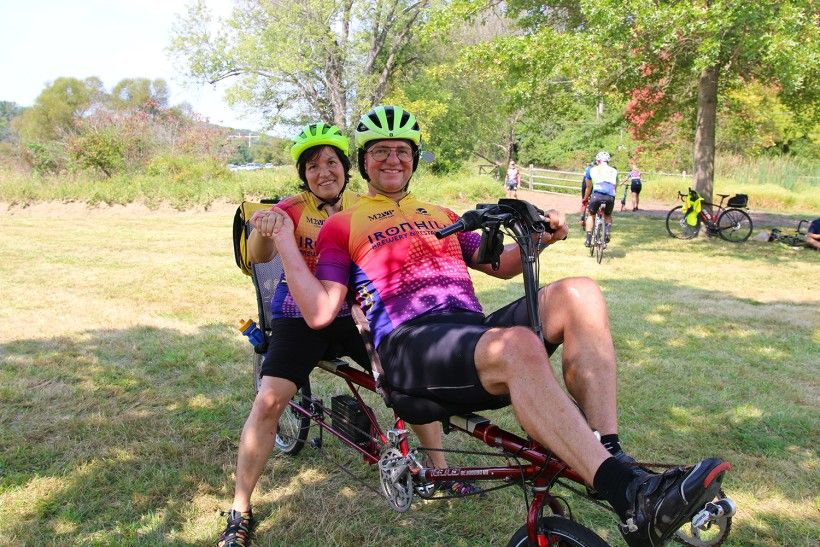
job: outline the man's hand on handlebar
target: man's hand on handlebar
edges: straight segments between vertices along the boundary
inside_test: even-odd
[[[543,216],[545,220],[553,232],[546,232],[532,236],[534,241],[539,244],[539,248],[542,249],[549,245],[567,238],[569,229],[565,214],[557,210],[553,209],[545,212]]]

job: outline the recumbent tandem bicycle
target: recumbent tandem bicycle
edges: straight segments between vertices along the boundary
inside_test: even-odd
[[[341,379],[347,387],[329,401],[311,394],[310,380],[297,391],[280,420],[275,445],[285,455],[296,456],[305,445],[322,448],[322,432],[327,432],[377,468],[382,494],[392,508],[400,512],[408,511],[415,496],[425,499],[460,497],[437,494],[438,487],[449,481],[499,481],[501,485],[487,490],[519,485],[528,507],[526,521],[511,537],[508,545],[570,545],[586,547],[608,545],[601,537],[575,520],[566,500],[550,492],[557,483],[603,507],[610,508],[591,496],[580,476],[547,449],[535,441],[505,430],[476,412],[489,409],[462,408],[389,392],[379,381],[381,368],[362,310],[353,305],[353,314],[372,359],[372,373],[357,368],[340,359],[319,361],[318,368]],[[438,231],[437,237],[446,237],[459,231],[482,229],[481,260],[491,264],[502,251],[504,234],[511,236],[520,248],[525,295],[531,327],[540,337],[541,327],[537,313],[538,259],[533,236],[549,229],[539,209],[522,200],[503,199],[497,204],[479,205],[454,224]],[[506,465],[438,468],[426,467],[421,447],[411,447],[405,420],[412,423],[442,422],[445,433],[464,433],[495,451],[479,454],[504,458]],[[237,264],[252,277],[256,291],[260,327],[266,338],[254,348],[254,384],[258,390],[262,358],[267,346],[267,326],[270,321],[270,300],[283,273],[278,256],[266,264],[249,264],[244,256],[244,242],[251,230],[248,220],[253,211],[270,207],[273,199],[259,204],[244,202],[237,212],[234,225],[234,241]],[[675,533],[674,540],[685,545],[708,547],[721,544],[729,535],[735,504],[721,491]],[[379,393],[392,406],[393,416],[388,425],[364,400],[363,393]],[[319,438],[308,440],[311,424],[319,427]],[[645,468],[676,467],[671,465],[638,463]]]

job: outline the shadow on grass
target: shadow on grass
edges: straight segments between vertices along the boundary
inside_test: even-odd
[[[791,263],[807,263],[820,264],[820,253],[807,248],[799,248],[795,249],[776,243],[763,242],[748,240],[742,243],[735,243],[724,240],[718,236],[710,237],[699,236],[691,240],[679,240],[670,237],[666,229],[665,219],[646,216],[616,216],[613,221],[613,243],[606,253],[617,253],[620,248],[626,256],[633,249],[638,250],[651,247],[654,252],[665,252],[674,253],[678,258],[682,251],[693,257],[704,256],[751,261],[762,261],[772,265],[781,265]],[[752,233],[752,237],[760,231],[756,226]],[[660,243],[664,248],[657,248]]]
[[[194,500],[224,495],[225,481],[233,464],[238,434],[253,398],[252,376],[247,352],[227,325],[212,325],[190,334],[168,329],[144,328],[90,331],[72,337],[33,339],[0,345],[3,364],[0,374],[0,426],[2,430],[0,494],[15,516],[3,526],[3,537],[50,544],[73,543],[81,538],[94,542],[109,543],[131,542],[164,543],[174,536],[173,543],[184,544],[191,532],[179,529]]]

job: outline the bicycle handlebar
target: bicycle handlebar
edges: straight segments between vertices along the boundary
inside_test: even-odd
[[[477,205],[476,209],[467,211],[454,223],[435,232],[437,238],[442,239],[458,232],[474,230],[478,228],[503,225],[510,226],[514,225],[525,226],[530,230],[537,233],[541,232],[554,233],[554,231],[544,217],[544,211],[525,201],[512,199],[501,199],[498,204],[489,204]]]

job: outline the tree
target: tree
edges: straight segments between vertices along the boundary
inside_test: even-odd
[[[167,109],[169,104],[169,90],[166,81],[161,79],[150,80],[146,78],[136,78],[132,79],[124,79],[115,85],[111,93],[111,102],[114,109],[119,110],[136,109],[155,114]]]
[[[12,132],[11,121],[22,113],[23,109],[13,102],[7,101],[0,101],[0,142],[10,140],[12,136]]]
[[[820,65],[820,21],[816,7],[811,0],[783,0],[776,2],[749,2],[745,0],[694,0],[690,2],[667,0],[581,0],[585,21],[583,36],[596,46],[596,65],[608,68],[611,75],[606,84],[632,95],[627,114],[633,123],[646,130],[668,119],[676,113],[694,121],[694,157],[695,188],[710,200],[713,190],[716,125],[719,102],[732,91],[742,88],[754,80],[780,88],[783,101],[796,108],[818,103],[818,69]]]
[[[44,142],[65,138],[76,133],[78,120],[98,107],[106,99],[102,83],[99,78],[91,77],[83,80],[61,77],[45,88],[37,98],[33,106],[25,110],[16,126],[22,139],[27,142],[37,141]]]
[[[235,77],[239,78],[228,95],[229,101],[259,109],[269,118],[271,126],[279,121],[297,123],[318,116],[346,130],[359,114],[382,100],[398,67],[414,62],[407,54],[408,48],[429,4],[429,0],[250,0],[238,4],[228,21],[215,22],[201,0],[190,6],[186,16],[177,21],[170,50],[187,65],[188,75],[198,81],[212,83]]]

